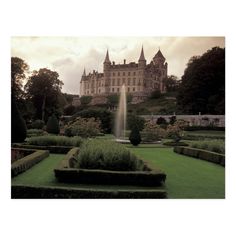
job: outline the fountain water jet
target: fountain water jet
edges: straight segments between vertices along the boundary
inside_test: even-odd
[[[118,109],[116,114],[115,127],[115,134],[116,138],[120,140],[124,140],[125,139],[126,121],[127,109],[126,96],[125,85],[123,84],[121,88],[120,96],[119,101]]]

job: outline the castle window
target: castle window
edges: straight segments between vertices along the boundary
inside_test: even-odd
[[[123,76],[125,76],[125,72],[123,72]]]
[[[136,74],[136,72],[133,72],[134,77]]]
[[[125,84],[125,78],[122,79],[122,84]]]
[[[119,92],[119,88],[117,88],[117,92]]]
[[[114,92],[114,88],[112,88],[112,92]]]
[[[98,93],[100,93],[100,89],[99,88]]]
[[[136,78],[133,78],[133,85],[137,84],[136,83]]]
[[[128,78],[128,85],[130,85],[130,78]]]
[[[120,72],[118,72],[118,76],[120,76]]]
[[[133,87],[133,91],[135,91],[135,87]]]
[[[130,88],[128,86],[128,92],[130,92]]]
[[[120,79],[118,78],[117,83],[118,87],[120,84]]]
[[[115,83],[115,79],[112,80],[112,84],[114,87]]]
[[[130,76],[130,72],[128,72],[128,76]]]
[[[115,76],[115,72],[113,72],[113,76]]]

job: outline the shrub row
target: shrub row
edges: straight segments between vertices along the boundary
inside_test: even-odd
[[[11,165],[11,176],[13,177],[27,170],[32,167],[32,166],[36,164],[44,159],[49,156],[49,151],[44,150],[38,150],[33,153],[29,155],[24,157],[24,158],[18,160]]]
[[[27,137],[30,137],[41,136],[47,133],[48,132],[43,131],[45,130],[39,129],[28,129],[27,132]]]
[[[54,169],[55,175],[59,182],[73,183],[90,184],[94,184],[117,185],[125,185],[148,186],[159,186],[163,184],[166,178],[166,174],[160,171],[113,171],[103,170],[81,169],[77,169],[73,168],[69,169],[63,168],[65,169]]]
[[[142,170],[143,168],[142,162],[137,159],[135,155],[130,152],[127,148],[120,144],[109,140],[94,139],[85,141],[81,147],[80,152],[78,158],[78,168],[85,169],[101,169],[106,170],[127,171],[131,171]]]
[[[67,198],[74,199],[80,198],[81,199],[128,199],[132,198],[137,199],[157,199],[166,198],[167,194],[165,190],[151,189],[153,190],[106,190],[84,189],[75,188],[57,187],[47,187],[43,186],[37,187],[33,186],[13,185],[11,188],[11,198],[16,199],[63,199]]]
[[[185,140],[200,140],[209,139],[213,139],[224,140],[225,138],[225,136],[210,135],[200,134],[202,135],[198,134],[185,134],[183,138]]]
[[[52,135],[48,135],[44,136],[32,137],[27,139],[27,143],[31,145],[48,146],[70,146],[79,147],[82,143],[83,139],[82,138],[77,136],[73,137],[58,136]]]
[[[221,154],[225,154],[225,142],[222,140],[207,140],[209,141],[204,141],[194,142],[189,145],[194,148],[202,149],[212,152],[220,153]]]
[[[29,149],[45,150],[49,150],[50,153],[61,154],[65,154],[73,148],[72,146],[42,146],[34,145],[20,144],[16,143],[12,145],[13,147]]]
[[[178,146],[174,147],[174,152],[185,155],[189,156],[203,160],[215,163],[215,164],[219,164],[223,166],[225,166],[225,156],[221,154],[216,153],[194,148],[184,147],[183,147]]]
[[[164,142],[163,145],[170,146],[188,146],[188,144],[184,142],[175,142],[171,141],[173,142],[169,141],[168,142]]]
[[[15,148],[11,148],[11,163],[12,163],[18,160],[23,158],[24,157],[33,153],[34,152],[36,151],[34,150],[29,149]]]
[[[58,167],[58,169],[69,168],[73,168],[76,164],[78,160],[77,159],[78,154],[79,152],[79,148],[72,148],[63,159],[60,163]]]
[[[208,130],[221,131],[225,131],[225,127],[208,126],[207,126],[189,126],[185,127],[186,132],[187,131],[191,131],[204,130]]]

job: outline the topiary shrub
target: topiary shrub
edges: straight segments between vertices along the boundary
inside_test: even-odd
[[[32,129],[42,129],[43,128],[45,124],[43,120],[38,120],[40,119],[36,120],[32,123]]]
[[[19,111],[16,104],[14,99],[12,99],[11,114],[11,141],[12,143],[17,142],[24,142],[24,141],[26,137],[27,131],[26,124]]]
[[[129,134],[129,139],[132,145],[137,146],[140,144],[141,140],[141,138],[139,130],[135,125],[131,131],[130,136]]]
[[[47,123],[47,127],[46,129],[48,133],[55,134],[59,134],[60,131],[59,124],[58,120],[54,114],[50,117],[49,118]]]

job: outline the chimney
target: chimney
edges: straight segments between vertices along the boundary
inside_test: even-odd
[[[124,64],[126,64],[126,59],[124,59]]]
[[[114,60],[113,62],[112,62],[114,66],[115,64]]]

